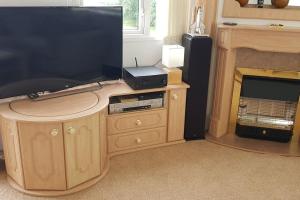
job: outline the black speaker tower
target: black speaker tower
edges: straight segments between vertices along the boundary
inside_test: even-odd
[[[186,113],[185,124],[185,139],[188,140],[205,139],[205,130],[206,114],[207,104],[208,90],[210,70],[211,59],[212,45],[212,38],[205,36],[192,36],[184,33],[182,43],[185,48],[185,60],[183,69],[183,80],[192,87],[188,90],[187,97]]]

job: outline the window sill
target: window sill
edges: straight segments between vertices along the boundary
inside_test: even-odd
[[[125,43],[133,42],[137,42],[154,41],[162,41],[163,39],[159,37],[150,35],[138,34],[124,34],[123,37]]]

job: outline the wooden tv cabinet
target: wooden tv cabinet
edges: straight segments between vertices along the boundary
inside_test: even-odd
[[[88,188],[102,179],[109,170],[109,158],[112,156],[144,149],[169,145],[184,142],[184,126],[186,91],[189,86],[184,83],[177,85],[170,85],[164,88],[134,91],[123,82],[104,86],[102,89],[92,92],[87,92],[40,101],[18,100],[0,105],[1,129],[8,181],[12,187],[24,193],[36,196],[57,196],[69,194]],[[108,115],[109,97],[129,94],[166,91],[164,108]]]

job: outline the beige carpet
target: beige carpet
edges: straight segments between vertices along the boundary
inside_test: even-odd
[[[74,195],[50,199],[83,200],[195,200],[204,200],[208,199],[225,200],[242,200],[246,199],[253,200],[300,200],[300,158],[290,157],[283,157],[274,155],[250,153],[213,144],[206,141],[197,141],[173,146],[143,151],[135,153],[119,156],[112,159],[111,164],[111,169],[107,176],[99,183],[95,186],[89,189]],[[9,187],[5,179],[5,174],[3,170],[0,175],[0,200],[24,200],[47,199],[27,196],[15,191]]]

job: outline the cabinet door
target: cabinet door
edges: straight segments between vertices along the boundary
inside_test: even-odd
[[[71,188],[84,182],[89,180],[94,177],[100,175],[100,146],[99,123],[99,113],[92,116],[71,121],[64,124],[65,151],[66,155],[67,184],[67,188]]]
[[[14,121],[7,120],[3,118],[1,121],[0,131],[2,135],[3,146],[5,158],[5,162],[7,174],[16,181],[19,185],[24,186],[23,175],[21,160],[21,156],[19,142],[18,132],[17,127],[17,123]]]
[[[18,124],[19,128],[19,134],[23,167],[25,183],[25,189],[46,190],[65,190],[66,188],[65,170],[64,157],[63,134],[62,133],[62,124],[58,123],[22,123],[24,122]]]
[[[185,116],[186,96],[186,89],[175,89],[170,91],[169,98],[169,108],[168,131],[168,142],[176,141],[185,139],[184,138],[184,128]]]

